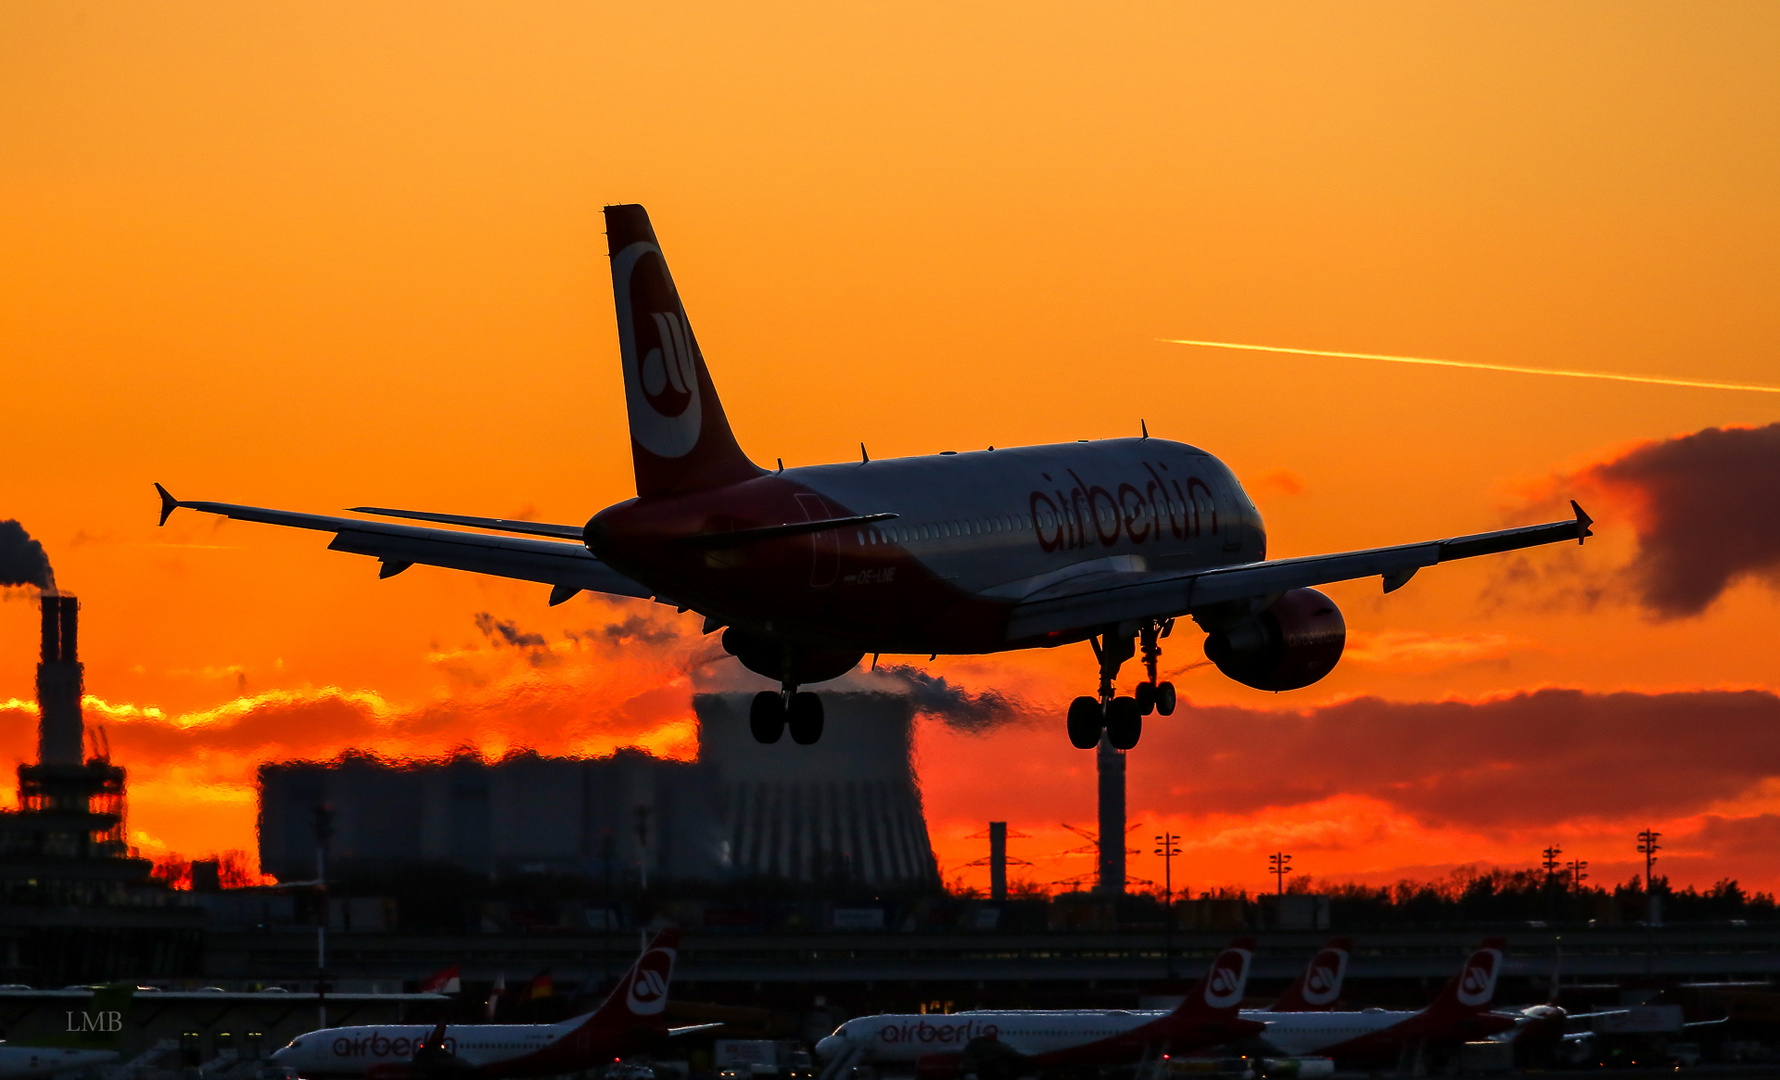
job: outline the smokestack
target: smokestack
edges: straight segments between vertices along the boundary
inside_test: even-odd
[[[1007,896],[1007,822],[989,822],[990,853],[990,884],[991,898],[996,901],[1005,901]]]
[[[83,763],[84,725],[82,715],[83,668],[77,657],[78,602],[75,597],[44,594],[42,598],[42,645],[37,677],[39,709],[39,765],[80,767]]]
[[[1126,883],[1125,849],[1126,813],[1126,754],[1113,748],[1104,735],[1097,750],[1098,784],[1098,879],[1097,892],[1104,896],[1124,895]]]

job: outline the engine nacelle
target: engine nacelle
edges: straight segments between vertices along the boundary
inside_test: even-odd
[[[751,671],[777,681],[803,685],[823,682],[840,677],[855,668],[863,657],[863,653],[820,651],[731,628],[722,635],[722,647]]]
[[[1207,635],[1204,654],[1228,677],[1253,688],[1276,692],[1304,688],[1320,680],[1334,668],[1345,647],[1345,622],[1338,608],[1327,596],[1312,588],[1289,590],[1265,610]]]

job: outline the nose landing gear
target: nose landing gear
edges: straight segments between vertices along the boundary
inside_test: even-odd
[[[813,692],[798,692],[795,684],[788,683],[779,691],[762,691],[756,694],[750,706],[750,731],[757,742],[764,744],[777,743],[788,727],[794,742],[800,745],[812,745],[819,741],[824,727],[825,714],[821,698]]]
[[[1100,665],[1100,683],[1097,697],[1082,696],[1073,700],[1067,713],[1067,730],[1072,745],[1082,750],[1097,747],[1103,734],[1113,749],[1130,750],[1140,741],[1143,716],[1154,712],[1164,716],[1172,715],[1178,699],[1172,682],[1158,682],[1159,639],[1171,633],[1173,619],[1148,622],[1134,629],[1108,633],[1089,639]],[[1113,684],[1123,663],[1134,655],[1140,642],[1148,680],[1137,685],[1132,696],[1115,696]]]

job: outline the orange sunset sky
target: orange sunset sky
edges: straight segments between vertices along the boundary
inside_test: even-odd
[[[1374,579],[1329,588],[1349,618],[1349,654],[1331,678],[1293,695],[1253,692],[1200,665],[1199,634],[1177,632],[1164,659],[1190,705],[1150,725],[1130,761],[1131,820],[1186,835],[1177,885],[1264,887],[1267,852],[1284,847],[1311,877],[1373,881],[1439,876],[1466,862],[1526,868],[1547,843],[1589,860],[1594,883],[1631,876],[1638,828],[1661,828],[1675,881],[1780,888],[1780,510],[1780,396],[1189,348],[1162,339],[1190,338],[1780,385],[1780,12],[1772,3],[597,4],[15,2],[0,3],[0,509],[44,543],[62,587],[81,596],[89,711],[131,773],[131,838],[147,855],[253,849],[257,762],[361,749],[431,756],[458,746],[601,755],[627,743],[682,757],[697,753],[690,698],[698,688],[759,685],[669,609],[583,597],[551,610],[544,587],[420,567],[381,583],[372,560],[325,552],[325,536],[179,513],[157,530],[154,480],[179,496],[326,512],[364,503],[576,523],[633,491],[600,206],[630,200],[648,206],[739,439],[760,462],[874,457],[1151,432],[1206,447],[1245,478],[1281,556],[1437,537],[1562,516],[1572,495],[1599,521],[1590,544],[1433,568],[1388,598]],[[904,662],[1007,705],[988,730],[922,719],[916,749],[930,826],[945,875],[980,884],[983,822],[1006,818],[1040,882],[1088,871],[1063,823],[1093,827],[1093,760],[1064,739],[1063,705],[1094,682],[1086,644],[1049,652]],[[36,612],[25,589],[0,602],[0,768],[33,754]],[[497,619],[545,641],[522,649],[487,631]],[[1132,876],[1161,878],[1147,853]]]

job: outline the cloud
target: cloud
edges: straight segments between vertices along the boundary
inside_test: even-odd
[[[913,702],[916,715],[937,719],[955,729],[976,734],[985,734],[1004,724],[1021,719],[1025,706],[1015,697],[993,689],[975,692],[909,665],[885,665],[859,681],[872,684],[871,689],[907,697]]]
[[[32,538],[17,520],[0,520],[0,586],[30,585],[47,592],[55,592],[55,582],[48,558],[40,542]]]
[[[1700,614],[1738,579],[1756,578],[1780,588],[1780,422],[1759,428],[1709,428],[1692,434],[1640,446],[1617,459],[1594,467],[1588,474],[1600,484],[1632,493],[1638,500],[1638,552],[1628,571],[1638,587],[1642,604],[1664,619]]]
[[[1780,775],[1780,697],[1766,691],[1702,690],[1655,694],[1548,689],[1477,701],[1395,702],[1366,697],[1295,714],[1225,707],[1190,710],[1186,723],[1151,726],[1144,745],[1153,754],[1191,753],[1202,763],[1191,779],[1166,793],[1187,808],[1205,812],[1239,812],[1313,802],[1340,794],[1374,797],[1430,826],[1453,825],[1482,830],[1530,827],[1547,822],[1698,813]]]
[[[1526,510],[1550,511],[1572,492],[1609,502],[1636,530],[1636,550],[1629,564],[1607,571],[1572,547],[1506,560],[1485,597],[1496,602],[1536,595],[1544,605],[1592,607],[1604,599],[1628,592],[1651,615],[1664,620],[1700,615],[1732,585],[1754,579],[1780,589],[1780,458],[1780,422],[1757,428],[1713,428],[1635,446],[1607,460],[1555,477],[1530,498]],[[1615,523],[1599,513],[1598,534]]]

